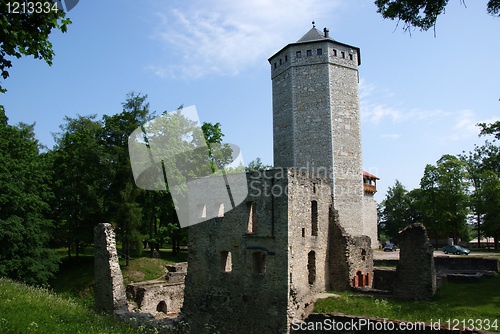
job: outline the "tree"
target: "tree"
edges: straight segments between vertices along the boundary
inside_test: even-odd
[[[482,128],[480,132],[480,136],[489,135],[494,135],[496,139],[500,139],[500,121],[497,121],[493,123],[481,123],[477,124]]]
[[[500,180],[497,174],[490,171],[485,173],[482,188],[480,189],[481,195],[484,201],[483,203],[484,209],[484,226],[485,234],[494,237],[494,245],[495,249],[498,249],[500,236]]]
[[[54,54],[51,42],[47,39],[53,29],[57,29],[64,33],[71,21],[65,18],[65,13],[61,10],[55,10],[55,2],[50,11],[43,13],[34,13],[30,14],[27,12],[14,13],[11,7],[13,3],[19,3],[19,1],[4,0],[0,0],[0,11],[2,14],[0,18],[0,68],[3,79],[6,79],[9,75],[8,69],[12,67],[12,63],[9,57],[21,58],[23,56],[32,56],[36,59],[42,59],[51,66]],[[6,92],[0,85],[0,92]]]
[[[427,165],[420,183],[422,192],[420,205],[422,212],[424,224],[437,241],[439,237],[453,237],[456,242],[459,236],[466,240],[469,237],[466,223],[469,212],[469,197],[468,190],[470,185],[468,181],[468,175],[463,161],[452,155],[443,155],[437,162],[436,166],[431,165]]]
[[[375,3],[378,9],[377,12],[381,14],[384,19],[388,19],[402,21],[404,24],[403,29],[407,32],[412,26],[423,31],[426,31],[432,27],[435,27],[438,16],[444,13],[448,0],[423,0],[419,1],[411,0],[375,0]],[[487,7],[487,12],[494,16],[500,16],[500,0],[488,0]]]
[[[65,117],[66,124],[60,126],[62,132],[54,136],[56,144],[52,152],[53,189],[57,196],[53,206],[56,219],[60,222],[60,229],[68,247],[68,257],[71,257],[71,246],[75,245],[76,257],[78,258],[82,244],[93,244],[93,231],[95,224],[103,220],[103,206],[102,189],[104,188],[102,156],[103,150],[101,145],[102,123],[95,120],[96,115],[80,116],[76,118]]]
[[[407,197],[408,192],[398,179],[394,186],[389,188],[387,192],[386,197],[381,204],[381,207],[379,220],[380,232],[384,233],[389,239],[389,240],[394,242],[397,238],[399,232],[409,224],[408,220],[409,200],[408,195]]]
[[[118,236],[121,240],[127,263],[129,265],[131,249],[139,250],[143,239],[141,231],[143,220],[143,212],[139,202],[140,194],[143,190],[135,186],[130,161],[128,149],[128,137],[135,129],[144,125],[152,117],[146,95],[130,92],[125,103],[122,103],[123,109],[122,113],[111,116],[103,115],[103,126],[102,139],[104,163],[106,173],[102,176],[106,179],[104,193],[104,204],[106,208],[106,217],[117,225]]]
[[[265,165],[261,160],[261,158],[257,157],[256,159],[250,162],[246,168],[245,167],[246,172],[257,171],[262,171],[272,169],[273,167],[269,165]]]
[[[44,284],[57,271],[59,260],[55,252],[47,247],[51,232],[52,222],[46,219],[49,210],[48,201],[52,195],[49,186],[49,176],[47,172],[47,162],[44,155],[39,153],[39,146],[33,131],[34,125],[21,124],[17,126],[8,125],[3,107],[0,107],[0,276],[7,276],[14,279],[18,279],[30,284]]]

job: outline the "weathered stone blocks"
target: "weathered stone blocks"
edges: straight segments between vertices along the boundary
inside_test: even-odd
[[[121,311],[127,311],[128,309],[123,279],[117,255],[114,229],[112,225],[107,223],[99,223],[94,230],[94,256],[95,278],[94,292],[95,294],[95,308],[97,312],[102,312],[111,313]]]
[[[433,248],[429,241],[425,227],[420,222],[409,226],[399,233],[400,259],[397,268],[397,275],[395,281],[394,294],[399,297],[409,299],[431,299],[436,290],[436,273],[433,254]]]

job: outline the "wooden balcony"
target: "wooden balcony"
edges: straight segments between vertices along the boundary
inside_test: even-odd
[[[366,193],[373,194],[377,192],[376,187],[375,185],[371,185],[371,184],[364,183],[363,186],[364,184],[364,192]]]

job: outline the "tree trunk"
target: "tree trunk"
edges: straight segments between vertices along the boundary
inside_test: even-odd
[[[125,242],[125,252],[126,262],[126,266],[128,267],[130,263],[130,244],[128,238],[127,238]]]
[[[478,243],[477,247],[480,248],[481,246],[481,242],[480,225],[480,215],[478,212],[477,217],[477,233]]]

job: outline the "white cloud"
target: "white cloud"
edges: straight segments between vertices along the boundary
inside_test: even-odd
[[[236,75],[241,71],[269,57],[292,39],[298,39],[311,27],[306,25],[311,17],[320,20],[327,17],[331,20],[331,9],[339,5],[340,0],[313,0],[309,1],[291,0],[278,0],[274,1],[262,0],[228,2],[222,0],[198,1],[192,2],[188,7],[171,8],[171,3],[162,8],[156,13],[159,20],[154,37],[163,43],[170,54],[174,51],[178,57],[168,59],[168,64],[159,59],[158,63],[148,67],[156,74],[163,76],[175,76],[185,78],[196,78],[208,75]],[[308,16],[307,21],[303,18],[304,13]]]
[[[402,136],[399,134],[382,134],[381,137],[384,138],[391,139],[395,140],[400,138]]]
[[[492,123],[499,119],[495,117],[487,119],[479,119],[476,115],[474,111],[467,109],[459,111],[456,118],[452,133],[449,138],[451,140],[458,140],[466,138],[476,137],[479,135],[480,129],[477,125],[479,123]]]
[[[387,105],[393,101],[397,101],[392,92],[385,89],[380,89],[373,84],[367,82],[361,78],[359,87],[360,107],[362,120],[372,123],[377,124],[387,118],[394,123],[400,123],[410,121],[436,121],[451,114],[439,109],[435,109],[425,110],[417,108],[409,109],[407,107],[401,106],[401,103],[393,102],[392,106]]]

